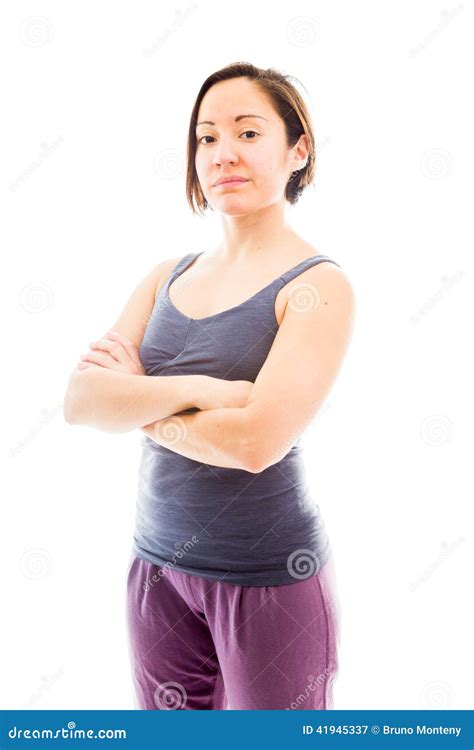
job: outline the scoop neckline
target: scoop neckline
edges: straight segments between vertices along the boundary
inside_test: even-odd
[[[195,263],[198,257],[204,253],[202,250],[200,253],[196,254],[191,263],[187,264],[180,272],[173,271],[166,285],[166,296],[168,303],[173,309],[177,313],[186,320],[192,322],[201,322],[214,319],[228,313],[232,312],[241,308],[245,305],[249,303],[261,294],[266,291],[277,282],[285,275],[291,272],[311,259],[322,257],[326,257],[321,254],[310,256],[286,271],[250,297],[237,305],[212,315],[199,318],[191,317],[181,312],[176,306],[170,297],[169,290],[172,283],[177,278]]]

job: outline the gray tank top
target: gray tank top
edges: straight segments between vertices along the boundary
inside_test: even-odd
[[[132,554],[161,567],[172,566],[175,570],[232,584],[266,586],[294,583],[318,572],[330,556],[331,548],[318,505],[311,495],[306,481],[302,449],[298,441],[280,461],[257,474],[238,469],[213,466],[190,459],[159,445],[145,434],[142,439],[134,538]],[[255,381],[266,359],[278,329],[274,312],[275,298],[280,289],[302,272],[323,261],[335,262],[325,255],[312,256],[301,262],[242,303],[220,313],[199,319],[193,319],[179,312],[170,299],[168,290],[172,282],[203,253],[190,253],[181,259],[159,292],[138,353],[148,376],[202,374],[222,379]]]

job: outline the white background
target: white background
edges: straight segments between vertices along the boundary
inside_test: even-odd
[[[64,423],[61,406],[69,374],[88,344],[112,325],[137,282],[162,259],[214,247],[220,235],[220,216],[193,217],[185,199],[185,147],[190,112],[201,83],[214,71],[238,59],[278,69],[301,80],[314,119],[318,160],[315,185],[287,215],[295,229],[321,252],[336,260],[350,277],[357,296],[356,328],[342,371],[322,411],[304,437],[307,471],[334,549],[342,616],[340,671],[334,687],[335,709],[470,708],[470,619],[472,485],[467,463],[472,453],[472,354],[473,242],[472,234],[473,124],[471,113],[472,5],[440,2],[284,2],[92,3],[43,2],[12,5],[0,21],[2,83],[1,192],[2,214],[2,493],[0,533],[2,619],[0,627],[1,709],[134,709],[125,617],[125,583],[133,533],[140,432],[116,435]]]

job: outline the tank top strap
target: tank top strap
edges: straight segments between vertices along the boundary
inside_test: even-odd
[[[173,278],[177,276],[181,273],[185,271],[188,266],[202,253],[188,253],[179,261],[170,274],[169,278]]]
[[[340,267],[338,263],[326,255],[316,255],[308,258],[302,261],[291,269],[284,273],[279,278],[286,284],[298,275],[313,266],[325,261],[331,262]]]

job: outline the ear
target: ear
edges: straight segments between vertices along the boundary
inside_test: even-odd
[[[310,151],[308,138],[306,134],[302,134],[297,142],[293,148],[294,160],[294,164],[293,169],[303,169],[306,165],[308,161],[309,151]]]

